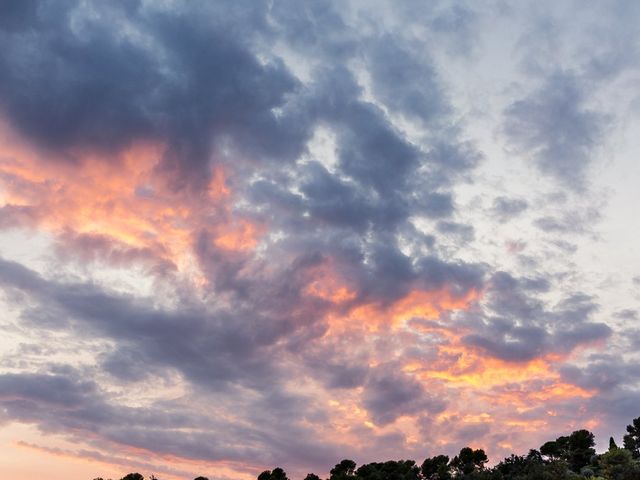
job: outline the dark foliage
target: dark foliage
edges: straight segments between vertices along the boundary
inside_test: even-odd
[[[563,436],[559,437],[554,441],[547,442],[540,447],[540,453],[550,461],[557,460],[562,460],[567,462],[571,470],[578,473],[585,467],[590,465],[592,459],[595,455],[595,439],[593,433],[586,430],[578,430],[573,432],[570,436]]]
[[[421,466],[421,472],[424,479],[431,480],[447,480],[451,479],[451,469],[449,465],[449,457],[445,455],[438,455],[434,457],[425,459]]]
[[[356,467],[356,464],[353,460],[345,459],[333,467],[330,472],[330,480],[340,480],[354,476]]]
[[[356,470],[355,475],[358,480],[419,480],[420,476],[420,470],[413,460],[401,460],[399,461],[389,461],[381,463],[374,462],[369,464],[363,465]]]
[[[468,476],[473,473],[484,469],[484,465],[488,462],[488,458],[483,449],[474,450],[469,447],[466,447],[461,449],[460,453],[451,460],[451,465],[457,477],[464,476]]]
[[[613,437],[610,437],[609,444],[609,450],[613,450],[619,448],[616,443]]]
[[[623,442],[624,448],[630,451],[634,459],[640,459],[640,417],[633,420],[632,424],[626,427],[627,433],[628,434],[624,435]]]

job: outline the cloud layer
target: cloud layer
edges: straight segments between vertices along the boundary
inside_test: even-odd
[[[616,248],[607,197],[616,193],[594,175],[612,141],[638,122],[631,83],[640,66],[634,53],[613,55],[618,42],[639,40],[625,17],[639,14],[624,2],[603,14],[596,5],[574,21],[561,5],[543,12],[532,5],[506,10],[498,2],[411,4],[344,2],[42,2],[5,2],[0,9],[0,283],[5,310],[0,377],[0,422],[36,426],[36,439],[16,435],[11,448],[98,462],[107,467],[130,465],[175,476],[216,471],[221,478],[247,478],[279,464],[295,475],[312,470],[321,473],[344,456],[363,461],[457,452],[463,445],[486,448],[492,457],[529,449],[574,427],[593,428],[607,437],[632,417],[638,398],[637,355],[638,265],[598,265],[594,248]],[[544,41],[564,44],[562,51],[544,51]],[[512,34],[495,37],[505,25]]]

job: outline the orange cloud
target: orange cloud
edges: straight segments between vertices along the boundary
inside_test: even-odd
[[[356,299],[358,293],[346,284],[345,280],[338,275],[331,260],[328,260],[320,265],[310,269],[309,273],[312,277],[312,279],[305,289],[305,294],[313,297],[322,299],[335,305],[340,306]]]
[[[246,220],[242,219],[236,222],[232,222],[215,238],[214,243],[218,246],[227,250],[236,251],[254,250],[257,245],[262,229],[256,225]]]
[[[237,218],[232,212],[232,193],[226,182],[226,173],[220,165],[213,169],[208,187],[205,192],[174,191],[158,167],[166,148],[162,143],[137,143],[122,152],[109,155],[92,152],[75,152],[76,160],[44,161],[45,154],[25,144],[5,127],[0,129],[0,182],[3,194],[0,198],[5,214],[28,212],[21,220],[28,219],[31,227],[40,228],[57,235],[72,233],[76,235],[97,235],[123,245],[152,252],[160,259],[171,262],[181,269],[193,264],[193,242],[197,232],[207,230],[216,246],[230,251],[249,252],[256,248],[264,228],[245,218]]]
[[[423,357],[416,353],[407,358],[406,354],[399,353],[397,358],[406,358],[401,370],[422,383],[427,393],[449,400],[447,410],[436,418],[433,428],[438,430],[442,445],[454,444],[458,442],[447,425],[453,418],[458,426],[471,425],[500,425],[501,432],[511,437],[499,447],[490,446],[488,450],[498,453],[495,448],[506,450],[515,445],[529,445],[530,439],[521,442],[521,432],[540,433],[547,424],[547,418],[519,418],[526,412],[541,405],[570,400],[577,401],[591,397],[595,393],[564,381],[551,365],[566,359],[555,354],[550,354],[525,362],[510,362],[486,356],[483,352],[466,345],[462,340],[469,332],[463,327],[450,323],[446,313],[473,308],[481,299],[482,292],[472,290],[463,295],[456,295],[447,289],[432,291],[415,290],[392,304],[385,306],[373,302],[358,304],[356,292],[330,267],[323,266],[320,277],[309,285],[306,293],[325,299],[336,307],[328,313],[329,330],[326,335],[339,335],[351,331],[361,331],[375,339],[386,336],[391,328],[396,336],[403,331],[401,348],[418,352],[426,347],[417,341],[427,333],[433,339]],[[383,434],[397,428],[414,440],[421,435],[415,431],[417,419],[401,417],[392,425],[381,428],[370,422],[357,397],[332,402],[334,423],[342,425],[341,438],[350,438],[353,445],[360,445],[357,432],[351,440],[348,425],[363,425],[371,430],[372,434]],[[391,351],[382,353],[372,349],[374,356],[369,362],[371,366],[390,361],[395,354]]]
[[[462,295],[455,295],[447,288],[435,291],[429,291],[415,290],[394,304],[390,310],[391,317],[394,323],[398,323],[413,318],[438,319],[443,312],[461,310],[466,310],[480,297],[479,292],[473,289]]]
[[[341,308],[331,313],[328,318],[331,328],[336,329],[349,328],[349,325],[356,325],[372,332],[376,332],[382,327],[398,328],[414,318],[425,320],[438,320],[443,313],[460,310],[467,310],[479,297],[479,293],[473,289],[463,295],[457,297],[447,288],[435,291],[414,290],[405,296],[389,305],[384,305],[379,302],[369,301],[358,305],[356,291],[341,283],[336,277],[328,276],[322,280],[313,282],[307,290],[308,293],[329,301]],[[443,335],[447,335],[447,329],[441,327],[434,323],[430,328],[437,330]],[[424,323],[420,328],[424,330],[429,329]]]

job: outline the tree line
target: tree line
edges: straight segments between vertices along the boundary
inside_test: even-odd
[[[618,446],[614,439],[610,438],[608,451],[598,455],[595,450],[595,435],[586,429],[577,430],[566,436],[561,436],[542,445],[537,449],[532,449],[525,455],[512,454],[492,467],[487,466],[488,458],[483,449],[462,448],[457,456],[438,455],[427,458],[419,465],[413,460],[394,460],[364,464],[359,467],[353,460],[344,459],[332,468],[328,480],[578,480],[582,479],[597,480],[640,480],[640,416],[626,427],[622,448]],[[290,480],[285,471],[279,467],[270,470],[266,470],[258,475],[257,480]],[[143,474],[130,473],[120,480],[144,480]],[[322,480],[318,475],[309,472],[303,480]],[[152,475],[148,480],[160,480]],[[209,480],[201,476],[194,480]]]

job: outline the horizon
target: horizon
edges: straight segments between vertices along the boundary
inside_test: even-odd
[[[606,452],[611,435],[620,445],[625,426],[640,415],[640,252],[638,247],[640,186],[640,3],[627,0],[586,4],[574,0],[557,2],[338,0],[297,1],[6,0],[0,3],[0,390],[0,474],[20,480],[113,477],[135,470],[170,480],[203,475],[220,479],[255,479],[260,472],[280,465],[294,480],[348,458],[360,465],[381,460],[456,455],[463,446],[485,450],[492,464],[582,428],[595,433],[597,452]]]

